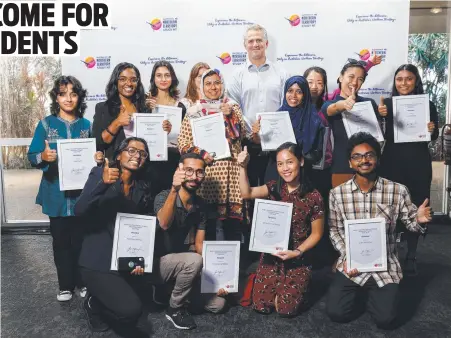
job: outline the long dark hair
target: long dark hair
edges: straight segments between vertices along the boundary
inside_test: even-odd
[[[363,80],[365,81],[368,74],[365,68],[361,62],[356,61],[352,60],[353,61],[348,61],[343,67],[340,73],[341,76],[343,76],[348,69],[351,68],[358,68],[362,69],[364,73],[364,77]],[[340,89],[341,89],[341,83],[339,79],[340,78],[337,78],[337,82]]]
[[[324,87],[322,93],[320,93],[317,99],[316,103],[316,107],[319,111],[325,101],[324,98],[327,97],[328,93],[327,79],[327,75],[326,71],[322,68],[320,67],[314,66],[309,68],[305,71],[303,76],[307,79],[311,72],[315,72],[321,75],[323,81]]]
[[[424,90],[422,81],[417,67],[411,64],[402,64],[395,72],[395,74],[393,79],[392,96],[398,96],[400,95],[396,87],[396,76],[400,71],[405,70],[411,72],[415,77],[416,78],[415,85],[413,92],[409,94],[413,94],[412,95],[424,94]]]
[[[75,115],[80,118],[84,116],[87,106],[86,102],[87,90],[83,88],[81,82],[76,78],[72,76],[60,76],[55,80],[53,88],[50,90],[49,94],[52,101],[50,105],[50,111],[53,116],[57,116],[60,111],[60,107],[57,101],[57,97],[61,92],[61,88],[62,86],[66,87],[68,84],[72,84],[74,92],[78,95],[78,99],[77,106],[75,109]]]
[[[176,100],[178,100],[180,93],[178,89],[179,81],[176,75],[173,67],[169,62],[165,61],[159,61],[154,64],[154,66],[151,74],[150,83],[150,89],[151,94],[154,98],[158,93],[158,89],[155,83],[155,76],[156,70],[160,67],[165,67],[169,70],[171,77],[171,84],[169,88],[169,93],[170,97]]]
[[[131,100],[135,106],[138,112],[146,112],[145,99],[145,94],[144,87],[142,83],[140,73],[137,67],[130,63],[126,62],[123,62],[116,65],[111,75],[105,90],[106,94],[108,100],[116,104],[121,105],[118,90],[118,83],[120,75],[124,70],[129,69],[133,69],[137,76],[138,80],[135,93],[132,95]]]
[[[305,166],[309,164],[304,159],[304,165],[300,169],[300,182],[299,197],[303,197],[314,190],[314,188],[307,174],[308,170],[305,170]],[[277,148],[275,154],[277,159],[277,154],[284,150],[288,150],[291,154],[292,153],[300,162],[303,156],[302,149],[298,144],[290,142],[285,142]],[[282,183],[284,183],[283,179],[279,176],[277,182],[277,190],[280,195],[281,187]]]

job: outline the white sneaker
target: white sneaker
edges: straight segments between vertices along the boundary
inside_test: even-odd
[[[83,288],[79,289],[79,295],[81,298],[85,298],[87,294],[87,288],[85,287],[81,287]]]
[[[63,290],[65,291],[59,291],[58,295],[57,296],[57,300],[61,302],[63,302],[70,301],[72,298],[72,292],[67,290]]]

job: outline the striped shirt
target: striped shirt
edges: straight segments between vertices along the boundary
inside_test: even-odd
[[[361,273],[357,276],[349,279],[362,286],[372,276],[380,288],[391,283],[399,283],[403,276],[398,257],[396,245],[396,223],[398,219],[406,226],[409,231],[420,232],[425,231],[417,222],[417,208],[412,202],[408,190],[405,186],[383,178],[379,177],[371,190],[365,194],[356,183],[354,178],[331,190],[329,199],[330,209],[329,221],[330,229],[330,238],[335,248],[340,254],[337,264],[337,270],[343,273],[343,263],[346,259],[345,232],[344,224],[345,220],[350,220],[376,218],[386,218],[388,271]]]

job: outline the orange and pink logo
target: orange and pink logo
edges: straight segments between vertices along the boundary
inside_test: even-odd
[[[219,55],[218,57],[224,65],[230,63],[231,59],[232,59],[229,53],[222,53],[220,57]]]
[[[79,60],[84,63],[87,68],[90,69],[94,67],[95,67],[96,63],[96,61],[94,57],[88,56],[90,57],[85,58],[85,60]]]
[[[301,21],[300,17],[298,16],[300,15],[298,15],[296,14],[292,15],[288,18],[284,18],[289,21],[290,25],[294,27],[299,25]]]
[[[154,31],[158,30],[162,27],[162,23],[160,19],[156,18],[155,17],[152,21],[148,22],[147,23],[151,26]]]
[[[369,50],[367,49],[363,49],[358,53],[360,60],[365,61],[367,61],[370,57],[371,55]]]

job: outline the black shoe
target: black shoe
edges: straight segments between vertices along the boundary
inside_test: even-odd
[[[186,309],[182,307],[183,308],[178,308],[174,309],[174,308],[169,307],[166,311],[166,318],[173,323],[174,326],[179,329],[189,330],[197,327],[192,317]]]
[[[152,301],[156,304],[162,306],[167,306],[170,297],[167,295],[165,291],[166,291],[164,286],[160,286],[158,287],[154,285],[152,285]]]
[[[93,332],[102,332],[106,331],[110,328],[108,324],[102,320],[99,313],[92,304],[93,300],[92,296],[88,296],[84,301],[83,304],[83,308],[86,314],[89,328]]]
[[[416,276],[418,275],[416,263],[416,258],[406,258],[403,271],[406,276]]]

